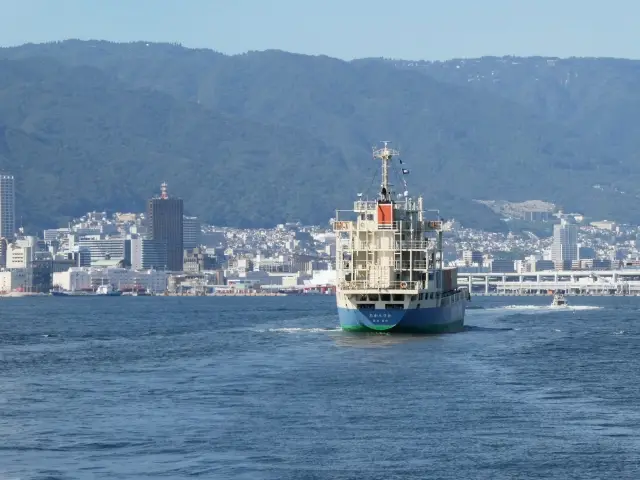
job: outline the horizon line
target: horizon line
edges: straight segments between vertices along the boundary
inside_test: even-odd
[[[347,58],[337,57],[322,53],[311,53],[297,52],[276,48],[252,49],[237,53],[228,53],[217,50],[211,47],[190,46],[178,41],[153,41],[140,39],[136,40],[123,40],[119,41],[95,38],[70,38],[34,42],[27,42],[15,44],[0,44],[0,50],[9,49],[15,49],[27,46],[36,46],[69,42],[94,43],[106,43],[120,45],[137,44],[174,46],[186,50],[212,52],[227,57],[234,57],[257,53],[278,52],[293,55],[311,57],[324,57],[348,63],[366,60],[378,60],[435,63],[445,63],[455,61],[469,61],[485,59],[519,59],[568,60],[595,60],[640,61],[640,58],[609,56],[581,56],[575,55],[563,57],[559,56],[538,54],[524,55],[510,54],[487,54],[480,56],[457,56],[444,59],[415,59],[398,57],[370,56]]]

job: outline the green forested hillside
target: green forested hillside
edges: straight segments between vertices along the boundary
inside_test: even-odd
[[[496,215],[472,199],[547,200],[591,215],[640,221],[640,210],[633,206],[620,210],[620,195],[632,196],[640,173],[633,135],[637,125],[615,126],[637,114],[624,102],[625,94],[608,92],[607,83],[595,74],[609,72],[605,59],[601,72],[592,59],[592,84],[585,82],[585,101],[593,102],[593,108],[553,92],[560,87],[554,84],[541,88],[525,74],[502,76],[503,88],[488,80],[474,84],[453,65],[413,64],[373,59],[346,62],[322,56],[301,56],[273,50],[234,56],[164,44],[70,41],[0,50],[0,110],[0,166],[18,176],[23,217],[39,224],[95,208],[138,210],[161,181],[167,180],[173,193],[183,196],[187,210],[211,222],[238,225],[269,225],[286,220],[325,222],[336,208],[347,208],[354,194],[377,184],[376,165],[371,159],[371,145],[380,140],[393,140],[411,173],[408,177],[410,191],[423,193],[427,204],[468,225],[501,228]],[[636,79],[630,69],[627,88],[631,91]],[[593,184],[611,185],[610,190],[594,190]],[[479,59],[477,68],[496,59]],[[590,113],[600,104],[600,116]]]
[[[335,169],[345,165],[341,153],[319,140],[293,128],[266,125],[208,110],[151,90],[134,90],[90,67],[62,67],[38,60],[4,61],[0,64],[0,168],[16,175],[19,211],[28,223],[47,224],[90,209],[144,210],[144,200],[157,191],[160,183],[166,179],[172,192],[185,198],[187,210],[213,222],[243,225],[270,225],[277,219],[307,218],[325,222],[332,210],[318,211],[318,202],[304,200],[312,190],[325,196],[327,205],[337,204],[348,184],[324,166],[325,159],[331,158]]]

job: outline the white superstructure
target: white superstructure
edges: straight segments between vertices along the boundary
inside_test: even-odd
[[[389,310],[437,309],[466,301],[467,293],[457,290],[456,268],[443,268],[443,222],[437,211],[430,212],[424,211],[422,196],[415,199],[408,196],[408,192],[394,196],[389,183],[390,163],[399,153],[384,142],[384,147],[373,151],[373,157],[382,161],[382,180],[380,194],[376,200],[356,200],[353,210],[345,211],[338,210],[333,225],[336,236],[336,294],[339,311],[344,316],[346,311],[356,310],[360,311],[375,310],[386,318],[390,318]],[[463,306],[461,312],[460,322],[464,314]]]

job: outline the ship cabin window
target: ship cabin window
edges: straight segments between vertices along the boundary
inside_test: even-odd
[[[391,299],[391,295],[389,294],[381,294],[381,301],[390,301]]]
[[[374,215],[372,214],[367,214],[367,220],[369,221],[373,221],[374,219]]]
[[[397,304],[393,303],[391,304],[385,304],[385,309],[403,309],[405,305],[401,304]]]
[[[404,301],[404,295],[402,294],[394,294],[392,295],[393,301]]]
[[[371,301],[375,302],[379,301],[379,295],[377,294],[369,294],[368,296],[368,300]]]
[[[441,293],[439,292],[436,293],[436,298],[440,299],[439,298],[441,297]]]
[[[429,281],[433,281],[434,277],[434,276],[433,272],[430,272],[428,276]]]
[[[358,301],[368,301],[367,295],[363,294],[359,296]]]
[[[375,308],[375,304],[359,304],[358,307],[358,309],[373,309]]]
[[[412,295],[410,300],[413,301],[414,301],[418,299],[417,295]]]
[[[420,308],[420,304],[418,303],[416,307],[418,310]]]
[[[360,220],[364,220],[363,221],[365,220],[365,215],[366,214],[362,213],[360,215]]]

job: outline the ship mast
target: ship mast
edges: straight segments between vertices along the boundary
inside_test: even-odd
[[[373,151],[373,157],[382,160],[382,169],[381,200],[386,201],[390,201],[392,197],[389,184],[389,163],[394,156],[399,156],[399,151],[389,148],[388,144],[392,142],[387,141],[383,141],[383,147]]]

